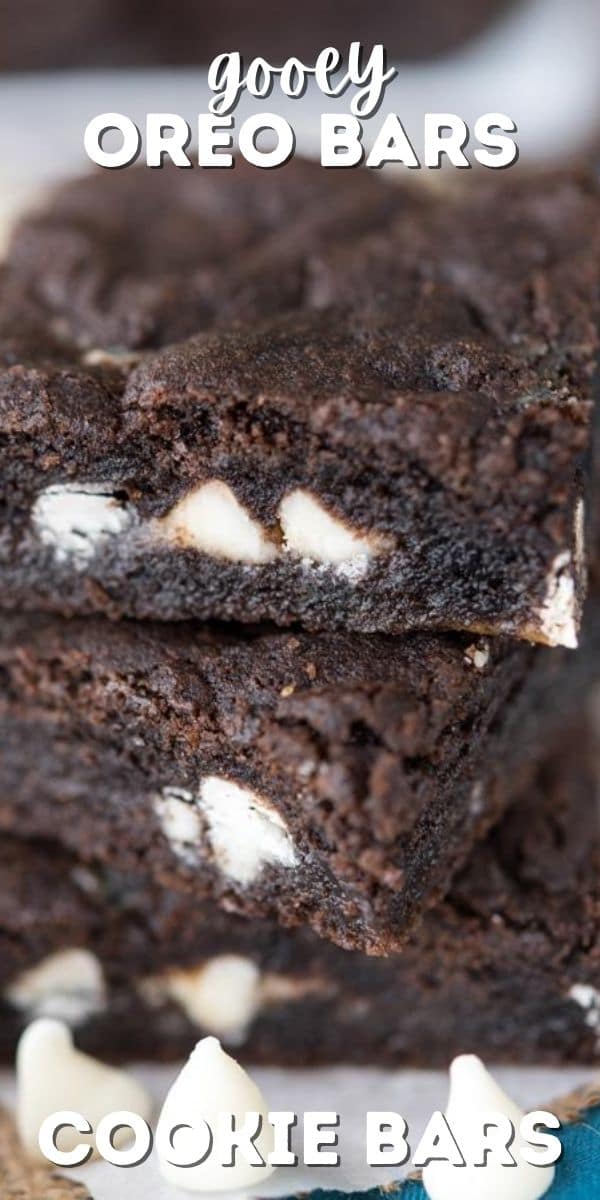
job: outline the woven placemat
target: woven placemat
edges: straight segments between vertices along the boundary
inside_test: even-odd
[[[545,1111],[553,1113],[560,1120],[563,1125],[575,1123],[580,1119],[585,1111],[600,1107],[600,1080],[596,1084],[579,1088],[565,1096],[542,1106]]]
[[[33,1161],[22,1151],[13,1118],[0,1107],[0,1200],[94,1200],[87,1188],[75,1181],[63,1177],[48,1164]]]

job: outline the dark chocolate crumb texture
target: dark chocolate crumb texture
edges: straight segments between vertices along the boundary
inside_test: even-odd
[[[3,614],[0,638],[0,830],[60,839],[83,859],[103,861],[124,871],[145,868],[154,878],[250,916],[272,916],[285,925],[306,924],[341,945],[384,955],[401,943],[420,914],[443,894],[474,842],[501,813],[578,706],[597,675],[599,630],[595,605],[578,652],[536,647],[508,639],[420,633],[393,640],[383,635],[313,634],[143,623]]]
[[[248,921],[152,883],[142,875],[84,864],[53,842],[25,842],[8,836],[0,841],[0,869],[6,884],[0,896],[0,1057],[10,1059],[22,1027],[35,1016],[52,1015],[72,1024],[78,1045],[104,1057],[153,1059],[185,1056],[201,1034],[216,1034],[246,1061],[299,1065],[334,1062],[445,1067],[454,1054],[473,1051],[492,1061],[547,1063],[600,1062],[600,916],[597,746],[594,750],[581,722],[568,731],[568,746],[560,745],[457,878],[447,899],[430,912],[399,955],[377,960],[331,946],[307,930],[284,931],[268,921]]]
[[[0,407],[1,411],[0,590],[5,606],[169,619],[196,617],[386,632],[425,627],[500,633],[555,645],[576,645],[585,586],[587,499],[600,290],[600,210],[595,185],[580,176],[519,177],[492,184],[475,180],[462,198],[385,185],[365,172],[336,173],[296,161],[278,172],[124,172],[87,179],[64,188],[47,210],[25,222],[15,235],[0,287]]]

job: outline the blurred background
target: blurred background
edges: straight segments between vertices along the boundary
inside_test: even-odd
[[[257,54],[279,65],[291,54],[308,62],[328,43],[346,53],[350,41],[383,42],[399,73],[385,95],[384,110],[398,112],[419,155],[424,112],[453,112],[471,124],[481,112],[506,112],[517,121],[522,163],[564,160],[591,152],[600,126],[600,0],[369,0],[219,0],[210,4],[201,0],[0,0],[0,166],[1,210],[6,215],[34,188],[87,165],[83,149],[83,130],[92,115],[119,110],[139,121],[149,109],[181,113],[192,125],[208,101],[205,67],[216,54],[237,49],[248,59]],[[244,101],[238,111],[240,121],[249,110],[274,108],[293,121],[301,153],[318,151],[318,116],[329,104],[314,88],[300,101],[289,101],[274,92],[267,101]],[[330,102],[335,111],[349,108],[347,96]]]
[[[198,66],[226,49],[237,49],[245,56],[263,56],[275,61],[293,54],[307,60],[325,46],[355,40],[385,43],[391,54],[401,60],[428,59],[457,47],[515,5],[515,0],[417,0],[375,0],[367,5],[361,0],[271,0],[222,0],[212,4],[194,0],[63,0],[51,4],[44,0],[27,0],[20,4],[5,0],[0,5],[1,22],[0,67],[4,70],[51,70],[77,67],[108,68],[135,66]]]
[[[382,112],[397,111],[420,157],[423,115],[427,111],[454,111],[471,124],[481,112],[502,111],[516,119],[521,156],[519,167],[593,153],[600,122],[600,0],[369,0],[253,0],[219,0],[213,3],[193,0],[0,0],[0,237],[5,235],[15,214],[55,180],[90,166],[83,151],[83,130],[92,116],[105,111],[122,111],[140,123],[149,110],[179,112],[192,124],[207,104],[206,66],[217,53],[239,49],[247,60],[258,54],[277,64],[292,55],[310,62],[325,45],[334,45],[344,54],[351,40],[384,44],[399,73],[387,91]],[[301,100],[289,101],[274,91],[267,103],[245,98],[237,111],[237,120],[266,107],[280,111],[295,127],[298,151],[312,155],[318,151],[319,115],[329,104],[334,112],[348,110],[349,96],[329,101],[311,87]]]

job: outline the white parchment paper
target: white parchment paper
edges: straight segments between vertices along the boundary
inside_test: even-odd
[[[447,1091],[447,1077],[443,1072],[391,1071],[340,1068],[302,1071],[264,1069],[251,1071],[272,1110],[291,1110],[300,1114],[306,1111],[334,1111],[340,1114],[339,1148],[341,1163],[339,1168],[306,1168],[301,1165],[302,1154],[301,1117],[293,1144],[301,1162],[297,1168],[281,1169],[259,1188],[260,1197],[273,1198],[322,1187],[353,1190],[384,1184],[403,1175],[403,1171],[367,1167],[365,1160],[365,1113],[370,1110],[401,1112],[408,1123],[410,1132],[409,1143],[415,1148],[428,1119],[435,1110],[444,1108]],[[154,1154],[141,1166],[127,1171],[96,1160],[72,1174],[86,1183],[94,1200],[177,1200],[187,1194],[162,1183]],[[495,1077],[525,1111],[547,1106],[552,1100],[597,1077],[599,1073],[576,1068],[559,1070],[507,1067],[494,1069]],[[179,1067],[138,1066],[130,1068],[156,1099],[156,1116]],[[0,1101],[10,1107],[14,1101],[14,1076],[0,1073]],[[227,1200],[243,1200],[248,1194],[229,1192],[219,1194]],[[402,1000],[399,996],[399,1021]]]

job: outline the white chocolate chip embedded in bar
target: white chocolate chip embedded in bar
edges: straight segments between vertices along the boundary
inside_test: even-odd
[[[555,556],[548,575],[546,595],[539,613],[539,627],[544,640],[550,645],[560,645],[570,648],[576,648],[578,643],[577,629],[578,607],[576,582],[571,553],[567,550]]]
[[[465,661],[478,671],[484,671],[488,665],[490,660],[490,651],[489,646],[484,642],[479,644],[472,644],[467,647],[465,651]]]
[[[227,484],[215,479],[201,485],[185,495],[160,522],[162,533],[170,540],[228,561],[252,564],[267,564],[278,556],[279,548],[276,541],[271,540],[263,526],[242,505]]]
[[[185,861],[195,861],[197,853],[197,849],[203,835],[202,820],[196,804],[196,799],[191,790],[177,787],[166,787],[154,801],[154,810],[160,822],[163,833],[175,854]]]
[[[138,364],[143,352],[120,350],[108,350],[101,348],[91,348],[84,351],[82,355],[82,361],[85,366],[98,367],[112,367],[117,369],[128,370]]]
[[[58,1018],[76,1026],[106,1006],[106,987],[101,963],[93,953],[83,948],[74,948],[59,951],[50,955],[12,980],[4,991],[4,995],[10,1004],[27,1013],[30,1018],[44,1016]]]
[[[159,1003],[166,997],[179,1005],[191,1022],[208,1033],[222,1038],[231,1044],[242,1043],[259,1009],[261,1001],[261,976],[259,968],[251,959],[237,954],[222,954],[210,958],[198,967],[185,969],[172,968],[160,975],[143,980],[140,986],[141,994],[152,1003]]]
[[[584,1014],[584,1021],[587,1027],[595,1033],[599,1046],[600,1044],[600,991],[589,984],[583,983],[577,983],[572,985],[568,993],[568,998],[580,1006]]]
[[[154,801],[154,808],[165,836],[176,854],[186,862],[197,862],[201,846],[209,845],[216,865],[228,877],[245,886],[255,881],[268,864],[289,868],[298,864],[297,852],[282,817],[262,796],[228,778],[212,775],[202,779],[198,791],[175,787],[164,788]]]
[[[76,566],[85,566],[103,543],[122,534],[135,519],[131,507],[119,499],[117,489],[108,484],[78,483],[65,483],[50,486],[39,493],[32,508],[31,517],[33,526],[40,540],[54,550],[58,562],[70,561]]]
[[[213,775],[202,781],[199,803],[208,823],[211,846],[217,863],[224,873],[242,885],[251,884],[269,863],[289,868],[297,865],[297,852],[286,826],[278,812],[253,791],[229,779]]]
[[[303,489],[296,489],[287,494],[281,502],[279,512],[286,550],[302,558],[325,564],[341,566],[360,558],[367,559],[382,552],[390,543],[382,535],[354,529],[346,522],[330,513],[311,492]]]

